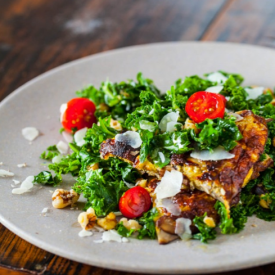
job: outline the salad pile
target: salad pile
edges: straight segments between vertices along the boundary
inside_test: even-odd
[[[152,198],[154,195],[148,189],[144,181],[151,179],[151,175],[134,167],[130,162],[118,157],[103,158],[100,151],[101,145],[108,139],[126,143],[133,148],[138,148],[140,164],[149,161],[159,169],[170,166],[172,155],[189,154],[194,157],[201,158],[201,152],[212,154],[215,160],[230,158],[230,152],[243,137],[236,123],[239,119],[238,111],[249,110],[267,121],[268,135],[264,151],[260,158],[261,162],[268,158],[275,159],[275,108],[273,91],[262,87],[249,87],[241,86],[244,79],[241,75],[219,71],[200,77],[196,75],[177,80],[166,93],[162,94],[150,79],[145,78],[138,72],[136,81],[131,80],[119,83],[103,82],[99,88],[91,86],[76,92],[77,97],[71,100],[61,108],[61,131],[73,136],[69,146],[72,152],[67,155],[61,154],[60,146],[53,145],[41,154],[41,158],[52,162],[48,165],[49,171],[43,171],[36,176],[34,182],[45,185],[58,186],[62,181],[62,175],[70,174],[77,179],[70,194],[83,195],[86,200],[85,210],[95,218],[83,229],[91,229],[93,224],[100,225],[104,222],[114,220],[107,226],[101,226],[106,230],[114,230],[123,237],[135,236],[139,239],[147,238],[156,239],[157,235],[155,221],[161,216],[160,209]],[[197,229],[191,231],[190,238],[206,241],[216,239],[217,229],[223,234],[237,233],[243,229],[248,217],[254,215],[269,222],[275,220],[275,177],[273,167],[268,167],[255,179],[248,182],[241,191],[239,201],[227,207],[217,199],[214,207],[218,214],[218,222],[212,224],[206,221],[207,213],[194,217],[189,223]],[[125,217],[118,223],[113,215],[118,213]],[[134,226],[129,226],[129,221],[135,221]]]

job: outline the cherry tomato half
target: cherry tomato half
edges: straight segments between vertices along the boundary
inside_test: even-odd
[[[224,102],[226,108],[227,98],[226,100],[225,96],[224,96],[220,94],[219,93],[220,98],[221,96]]]
[[[75,98],[70,100],[67,104],[67,108],[64,113],[62,117],[62,124],[65,130],[70,133],[72,132],[72,129],[76,128],[76,130],[79,130],[86,127],[91,128],[94,122],[95,123],[96,123],[96,119],[94,114],[96,109],[95,104],[90,100],[86,98]]]
[[[185,109],[187,113],[192,120],[197,123],[203,122],[205,119],[210,118],[208,119],[222,118],[224,117],[225,107],[224,97],[221,96],[221,95],[203,91],[199,91],[199,92],[194,93],[187,101]]]
[[[151,198],[147,190],[139,186],[137,186],[128,190],[124,193],[120,199],[119,204],[119,208],[121,212],[125,217],[129,218],[133,218],[140,217],[143,213],[148,211],[150,209],[151,205]]]

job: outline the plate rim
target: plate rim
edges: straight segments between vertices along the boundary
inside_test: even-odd
[[[170,42],[163,42],[144,44],[119,48],[94,54],[71,61],[58,66],[45,72],[26,82],[4,98],[0,103],[0,109],[11,100],[19,93],[37,82],[69,67],[77,65],[81,65],[82,62],[86,62],[91,59],[94,60],[103,56],[110,56],[122,52],[142,49],[150,47],[160,47],[170,45],[193,45],[191,44],[200,45],[215,45],[235,47],[247,47],[271,52],[275,55],[275,51],[270,47],[239,43],[214,41],[174,41]],[[16,235],[25,240],[33,245],[49,252],[73,261],[76,261],[84,264],[93,265],[99,267],[121,271],[143,273],[155,273],[157,269],[144,267],[140,270],[136,270],[128,264],[128,266],[118,263],[114,264],[111,266],[106,267],[104,262],[93,261],[91,258],[89,264],[88,262],[75,255],[70,256],[57,247],[49,244],[24,231],[18,231],[15,225],[2,215],[0,211],[0,221],[5,227]],[[203,270],[199,269],[172,270],[168,268],[157,271],[158,273],[167,274],[171,274],[171,271],[176,274],[183,273],[195,274],[196,273],[206,273],[228,271],[239,270],[266,264],[274,262],[275,253],[271,256],[258,258],[256,263],[248,259],[240,263],[235,267],[231,266],[227,263],[217,267],[209,267]]]

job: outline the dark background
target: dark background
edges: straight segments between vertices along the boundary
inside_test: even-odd
[[[0,0],[0,101],[17,88],[31,79],[44,72],[64,63],[92,54],[117,48],[140,44],[169,41],[184,41],[189,40],[212,41],[224,41],[253,44],[271,47],[275,47],[275,0],[269,0],[102,0]],[[70,261],[39,249],[16,236],[0,224],[0,274],[70,275],[74,274],[111,275],[132,274],[108,270],[89,266]],[[229,275],[261,274],[266,275],[275,274],[275,264],[272,264],[240,271],[223,273]]]

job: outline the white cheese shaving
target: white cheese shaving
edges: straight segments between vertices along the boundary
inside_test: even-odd
[[[33,186],[34,176],[29,176],[22,182],[21,186],[22,188],[31,189]]]
[[[122,237],[122,242],[125,243],[129,242],[129,241],[126,237]]]
[[[179,114],[175,112],[171,112],[169,113],[164,116],[163,117],[160,122],[159,125],[160,130],[163,132],[167,131],[167,124],[170,122],[177,122],[178,118],[179,118]]]
[[[125,143],[133,148],[139,148],[141,146],[142,142],[141,138],[140,137],[139,133],[132,131],[128,131],[122,134],[117,134],[115,137],[115,141],[117,142],[121,142]]]
[[[196,150],[192,152],[191,152],[190,156],[196,159],[199,159],[205,161],[214,161],[226,159],[230,159],[235,157],[235,155],[230,153],[223,148],[223,147],[220,146],[214,149],[213,148],[213,152],[211,152],[208,150],[201,150],[203,151]]]
[[[1,169],[0,170],[0,177],[10,177],[14,176],[14,173]]]
[[[64,139],[67,143],[72,143],[73,141],[73,136],[69,133],[65,131],[64,132],[63,130],[62,135]]]
[[[159,207],[163,207],[170,213],[175,216],[179,216],[181,214],[181,210],[178,204],[175,204],[173,203],[171,198],[164,198],[166,199],[162,199],[157,205]]]
[[[62,158],[62,155],[56,155],[58,156],[54,156],[52,160],[52,163],[60,163]]]
[[[124,180],[125,185],[129,188],[131,188],[136,187],[134,186],[136,185],[132,184],[129,183]]]
[[[74,137],[75,143],[76,141],[77,146],[83,146],[85,143],[84,137],[85,137],[87,131],[87,127],[84,128],[79,130],[75,132]]]
[[[235,122],[236,121],[237,122],[243,120],[243,117],[240,115],[236,113],[232,112],[228,112],[227,114],[231,116],[237,117],[236,118]]]
[[[12,194],[22,194],[30,191],[30,190],[33,186],[34,176],[29,176],[24,180],[19,188],[15,188],[12,190]]]
[[[180,192],[182,183],[183,181],[183,175],[181,172],[174,170],[170,171],[172,172],[166,171],[165,173],[155,190],[156,195],[158,200],[160,200],[164,198],[172,197],[178,193]]]
[[[145,120],[141,120],[139,123],[141,129],[151,131],[149,132],[153,132],[155,130],[156,124],[153,122],[152,122]]]
[[[41,213],[44,214],[48,212],[48,208],[46,207],[42,209]]]
[[[217,72],[212,73],[207,76],[207,79],[213,82],[222,83],[226,82],[228,78],[224,76],[224,75],[217,71]]]
[[[79,237],[86,237],[94,235],[93,234],[93,232],[89,231],[87,231],[83,229],[84,230],[81,230],[78,234]]]
[[[17,166],[20,168],[26,167],[27,166],[26,163],[22,163],[24,164],[18,164]]]
[[[3,162],[0,162],[0,166],[3,165]]]
[[[217,94],[223,90],[223,86],[219,85],[217,86],[213,86],[206,89],[205,91]]]
[[[190,226],[192,223],[190,219],[182,218],[178,218],[176,221],[175,233],[183,240],[186,240],[191,239],[192,235],[192,233],[190,227]]]
[[[103,232],[102,236],[102,240],[106,242],[114,241],[117,242],[122,242],[122,236],[118,234],[116,230],[111,230]]]
[[[32,127],[27,127],[23,129],[22,128],[22,133],[23,137],[29,141],[33,141],[39,134],[39,132],[36,128]]]
[[[180,123],[172,121],[170,122],[168,122],[166,127],[166,131],[169,132],[173,132],[177,130],[176,127],[176,125],[179,125]]]
[[[59,141],[56,146],[58,150],[61,154],[65,154],[67,153],[69,148],[67,144],[63,141]]]
[[[62,123],[63,117],[63,116],[67,108],[67,104],[65,103],[61,105],[60,108],[60,120]]]
[[[245,88],[245,90],[248,94],[247,98],[246,98],[247,100],[251,99],[255,99],[261,95],[265,89],[264,87],[260,87],[248,88],[249,87]]]
[[[15,183],[13,184],[17,184],[16,185],[20,183],[20,181],[12,179],[12,181]]]
[[[162,163],[166,162],[165,161],[165,157],[163,153],[162,152],[158,152],[160,158]]]

